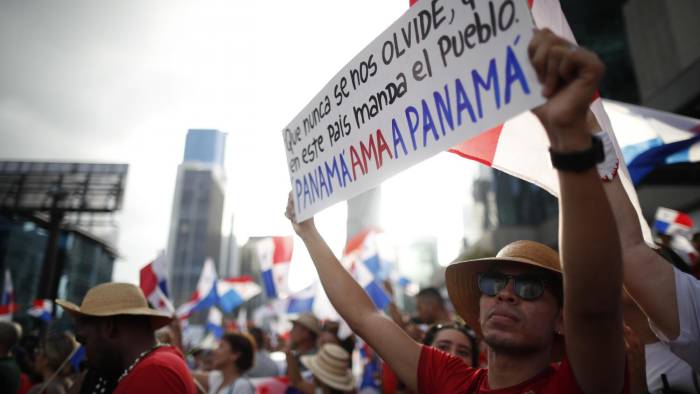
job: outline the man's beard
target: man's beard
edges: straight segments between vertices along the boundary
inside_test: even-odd
[[[99,372],[100,375],[112,380],[116,381],[124,371],[124,369],[127,367],[123,365],[120,354],[117,349],[103,349],[100,353],[99,360],[93,364],[95,369]]]
[[[534,343],[520,343],[509,338],[494,338],[490,336],[485,336],[484,340],[491,350],[499,354],[514,355],[512,356],[522,357],[542,351],[542,347]]]

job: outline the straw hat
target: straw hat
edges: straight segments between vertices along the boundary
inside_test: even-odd
[[[295,319],[290,320],[292,323],[296,323],[306,328],[311,331],[317,335],[321,333],[321,325],[319,321],[313,314],[307,313],[302,313]]]
[[[353,376],[349,368],[349,353],[339,346],[335,344],[325,344],[316,355],[302,356],[300,359],[303,365],[310,370],[315,377],[325,384],[335,389],[345,391],[353,390],[355,385]]]
[[[148,304],[144,295],[140,288],[134,285],[126,283],[104,283],[94,287],[89,290],[83,299],[82,304],[79,306],[66,300],[56,300],[56,303],[62,307],[74,317],[81,316],[104,317],[118,315],[127,315],[146,316],[151,318],[151,325],[154,330],[169,324],[171,320],[171,316],[164,312],[149,308]]]
[[[546,245],[537,242],[520,240],[509,244],[502,248],[494,258],[484,258],[453,263],[446,269],[445,276],[447,291],[456,311],[476,333],[479,337],[483,337],[479,321],[479,302],[481,295],[477,282],[477,274],[487,271],[500,263],[509,262],[514,262],[546,269],[560,275],[562,271],[558,253]]]

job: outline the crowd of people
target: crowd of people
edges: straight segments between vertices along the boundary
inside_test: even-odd
[[[537,30],[529,46],[530,59],[544,88],[545,103],[533,111],[544,125],[551,144],[552,162],[559,176],[560,231],[559,251],[534,241],[518,240],[503,247],[496,256],[452,263],[446,270],[445,281],[449,303],[437,288],[425,288],[415,296],[415,314],[407,314],[393,302],[381,312],[340,263],[317,230],[312,219],[297,223],[290,194],[286,214],[311,256],[327,296],[354,334],[340,337],[340,322],[322,322],[308,312],[292,319],[288,338],[276,349],[270,347],[269,332],[252,326],[224,334],[214,350],[184,349],[179,319],[150,307],[139,287],[122,283],[104,283],[89,290],[79,306],[65,300],[56,301],[72,318],[75,334],[48,332],[31,350],[20,344],[21,328],[11,322],[0,322],[0,390],[9,393],[175,393],[244,394],[261,392],[256,379],[276,377],[297,392],[312,394],[370,392],[402,393],[700,393],[700,281],[675,266],[643,240],[637,215],[618,178],[602,181],[595,168],[604,151],[596,134],[601,129],[587,107],[595,94],[604,68],[597,56],[546,31]],[[87,358],[82,366],[72,363],[81,343]],[[274,350],[284,355],[284,363],[269,356]],[[359,350],[364,355],[358,366],[352,355]]]
[[[321,321],[311,313],[302,313],[291,320],[291,329],[286,338],[278,338],[278,346],[273,349],[268,338],[271,333],[249,324],[240,331],[224,333],[215,349],[185,348],[182,341],[182,326],[180,321],[150,307],[139,288],[126,283],[106,283],[92,288],[79,306],[64,300],[57,301],[73,318],[74,333],[49,331],[37,345],[21,344],[22,330],[18,324],[0,320],[0,384],[10,393],[120,393],[147,392],[252,394],[259,391],[253,382],[258,378],[281,377],[296,392],[312,394],[319,393],[354,393],[359,386],[352,368],[352,356],[357,344],[355,336],[339,337],[339,323],[335,321]],[[460,358],[468,365],[479,365],[484,356],[475,333],[463,323],[453,320],[443,297],[437,288],[424,288],[415,298],[417,313],[412,318],[392,302],[391,308],[399,324],[418,341]],[[410,391],[385,364],[367,376],[376,392],[400,393]],[[81,363],[72,362],[82,343],[87,358]],[[284,354],[284,363],[275,362],[269,355],[275,351]],[[369,354],[366,362],[380,362],[376,355]],[[29,352],[27,360],[21,357]]]

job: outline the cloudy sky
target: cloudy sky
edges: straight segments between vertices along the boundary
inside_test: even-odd
[[[115,267],[115,279],[135,281],[140,267],[165,248],[177,165],[181,160],[187,128],[216,128],[228,133],[226,158],[228,179],[227,212],[235,215],[235,232],[242,241],[249,235],[288,234],[291,228],[282,216],[289,183],[280,131],[342,66],[405,11],[408,0],[299,1],[141,1],[7,1],[0,2],[0,160],[117,162],[130,164],[124,209],[118,216],[120,261]],[[472,163],[443,153],[435,159],[415,167],[410,174],[401,174],[386,184],[385,195],[394,202],[385,208],[385,228],[405,235],[450,234],[450,245],[463,235],[461,205],[468,186],[467,173],[476,167]],[[344,207],[342,203],[318,216],[317,221],[337,251],[343,245]],[[435,181],[434,169],[448,166],[456,169],[457,182]],[[440,198],[442,210],[424,209],[426,200]]]

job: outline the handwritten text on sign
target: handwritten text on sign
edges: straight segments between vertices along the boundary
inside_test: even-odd
[[[543,102],[536,76],[528,59],[527,50],[533,27],[526,0],[423,0],[410,9],[343,68],[283,131],[284,140],[298,220],[304,220],[324,208],[368,190],[393,175]]]

